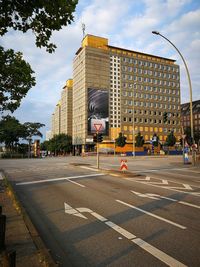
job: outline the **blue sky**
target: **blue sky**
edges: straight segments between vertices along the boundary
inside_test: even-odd
[[[109,38],[109,45],[122,47],[137,51],[175,59],[180,66],[181,74],[181,103],[189,102],[189,93],[188,82],[184,66],[179,56],[176,51],[170,44],[160,37],[152,34],[152,30],[156,30],[168,38],[176,45],[183,55],[187,63],[192,81],[193,93],[193,100],[200,100],[200,0],[122,0],[79,0],[74,17],[74,21],[70,26],[64,27],[61,31],[53,33],[52,41],[56,43],[57,49],[54,54],[48,54],[44,49],[40,49],[35,46],[35,40],[33,34],[29,32],[25,34],[11,31],[1,38],[0,42],[6,49],[11,48],[17,51],[22,51],[24,55],[24,59],[29,62],[35,72],[37,85],[31,89],[23,100],[21,106],[14,114],[21,122],[31,121],[32,122],[40,122],[46,125],[42,130],[43,134],[51,128],[51,116],[58,101],[59,101],[62,88],[68,78],[72,78],[72,63],[75,53],[81,45],[82,35],[81,23],[85,23],[86,27],[86,34],[91,34]]]

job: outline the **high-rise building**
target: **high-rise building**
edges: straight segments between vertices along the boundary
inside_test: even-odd
[[[161,142],[164,143],[169,132],[173,130],[177,140],[181,138],[180,111],[180,78],[179,67],[174,60],[144,53],[108,45],[108,39],[91,35],[86,35],[82,42],[82,45],[76,53],[73,64],[73,143],[83,147],[91,145],[93,133],[98,130],[104,134],[104,140],[112,142],[118,135],[120,131],[127,137],[127,141],[131,143],[134,139],[133,136],[139,132],[144,136],[145,141],[150,141],[155,133],[159,136]],[[165,120],[162,119],[165,115]]]
[[[61,95],[61,99],[60,104],[61,102],[61,108],[60,113],[61,111],[60,118],[60,133],[68,134],[68,135],[72,136],[72,93],[73,81],[74,80],[70,79],[68,80],[67,80],[66,84],[63,88]]]
[[[68,134],[68,135],[72,136],[72,93],[73,81],[72,79],[68,79],[61,93],[61,98],[57,104],[51,118],[51,138],[55,135],[62,133]]]
[[[61,124],[61,102],[59,101],[56,106],[55,109],[54,113],[52,115],[52,138],[55,134],[56,135],[60,134]]]

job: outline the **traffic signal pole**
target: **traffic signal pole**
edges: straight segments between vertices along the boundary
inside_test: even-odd
[[[97,169],[99,169],[99,148],[98,135],[98,131],[97,134],[97,144],[96,142],[97,148]]]

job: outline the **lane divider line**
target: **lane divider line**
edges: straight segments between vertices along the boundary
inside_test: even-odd
[[[151,245],[140,238],[138,238],[133,234],[123,228],[97,213],[88,208],[84,208],[84,207],[75,209],[66,203],[64,203],[65,211],[65,213],[86,219],[88,218],[81,213],[88,213],[90,214],[102,222],[103,222],[109,227],[123,236],[138,246],[142,249],[146,251],[153,256],[167,265],[171,267],[187,267],[186,265],[182,263],[170,256],[164,252]]]
[[[179,228],[184,230],[188,228],[184,226],[176,223],[172,221],[159,216],[144,210],[139,208],[127,203],[120,200],[116,200],[117,202],[122,204],[131,208],[139,211],[143,213],[153,217],[157,219],[165,222],[175,226]]]
[[[21,182],[15,184],[17,185],[23,185],[36,184],[49,182],[62,181],[62,180],[75,179],[84,178],[96,176],[102,176],[105,174],[101,173],[96,174],[82,175],[78,176],[66,177],[58,178],[48,179],[33,181],[25,182]]]

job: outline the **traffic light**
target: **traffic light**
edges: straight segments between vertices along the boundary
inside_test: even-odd
[[[97,139],[99,143],[103,141],[103,135],[100,133],[97,134]]]
[[[96,143],[97,143],[97,136],[96,132],[93,136],[93,142]]]
[[[169,113],[165,112],[163,114],[163,122],[166,123],[168,119],[168,114]]]

